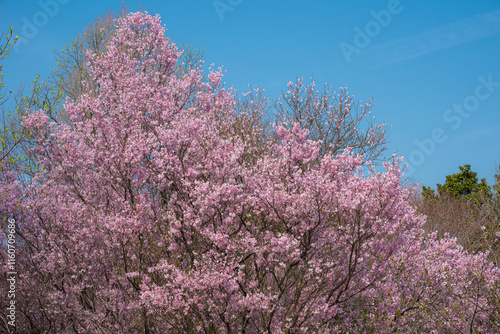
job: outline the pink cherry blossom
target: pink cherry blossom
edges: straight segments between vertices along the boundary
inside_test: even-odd
[[[24,180],[3,169],[0,174],[2,212],[15,218],[18,224],[18,332],[73,333],[420,333],[498,332],[499,270],[486,260],[487,254],[469,254],[452,238],[425,234],[422,228],[425,221],[409,203],[409,192],[403,185],[400,158],[392,157],[379,172],[348,149],[337,155],[319,156],[320,142],[308,139],[308,131],[295,124],[274,126],[280,139],[274,150],[252,162],[242,159],[247,143],[227,129],[230,119],[218,117],[223,110],[230,118],[236,102],[233,90],[224,88],[222,70],[211,71],[206,81],[200,68],[179,74],[173,70],[181,53],[166,37],[159,16],[135,12],[117,21],[117,32],[101,55],[88,54],[88,63],[99,93],[85,93],[75,102],[67,102],[68,124],[52,124],[43,111],[34,111],[25,118],[24,125],[36,135],[37,145],[33,151],[42,167],[32,179]],[[1,283],[0,292],[4,296],[6,287]],[[0,248],[3,261],[7,250]]]

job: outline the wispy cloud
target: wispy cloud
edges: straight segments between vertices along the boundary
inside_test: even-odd
[[[487,140],[487,138],[494,139],[497,135],[499,133],[500,125],[499,123],[490,125],[470,130],[461,135],[456,139],[458,143],[464,144],[469,143],[476,142],[480,140]]]
[[[398,39],[367,49],[362,55],[369,56],[376,62],[375,66],[380,67],[418,57],[422,55],[464,44],[483,38],[500,33],[500,10],[480,14],[449,24],[445,25],[410,36]]]

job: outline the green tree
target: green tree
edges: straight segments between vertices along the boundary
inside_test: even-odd
[[[0,61],[1,61],[8,56],[10,51],[13,47],[19,36],[13,36],[13,29],[11,26],[9,29],[9,33],[0,34]],[[0,62],[0,105],[6,102],[6,97],[3,92],[4,88],[3,76],[4,76],[2,65]],[[6,38],[5,42],[1,42],[3,38]],[[10,90],[9,93],[10,95]]]
[[[424,199],[428,200],[432,199],[436,197],[435,190],[434,191],[431,187],[423,186],[422,187],[422,195],[424,198]]]
[[[438,231],[439,236],[448,233],[452,236],[457,237],[459,241],[469,252],[488,251],[490,259],[496,264],[500,264],[500,231],[499,227],[500,197],[500,169],[496,176],[496,184],[490,188],[484,179],[479,180],[476,172],[471,171],[471,165],[459,166],[460,172],[446,176],[445,184],[437,184],[437,192],[430,187],[422,186],[421,201],[415,202],[418,212],[426,215],[426,223],[425,227],[428,232]]]
[[[496,183],[494,184],[492,188],[493,188],[493,192],[495,197],[497,201],[500,199],[500,166],[499,164],[497,171],[497,172],[495,175],[495,179]]]
[[[2,125],[0,131],[0,168],[2,168],[2,163],[6,158],[11,150],[18,144],[19,140],[16,136],[13,137],[14,141],[6,140],[7,134],[10,130],[7,124],[6,120],[5,115],[2,115]],[[9,32],[4,34],[0,34],[0,62],[4,59],[8,56],[18,38],[18,36],[13,35],[13,29],[14,28],[10,27]],[[3,81],[4,73],[2,72],[3,68],[2,64],[0,63],[0,107],[4,108],[3,106],[12,93],[11,90],[7,90]],[[6,41],[2,41],[4,37]]]
[[[469,201],[480,203],[483,203],[486,198],[490,198],[491,194],[489,186],[484,178],[479,181],[476,172],[471,171],[471,167],[468,163],[463,166],[459,166],[460,172],[446,176],[446,180],[443,185],[437,184],[438,193],[441,195],[445,194],[463,198]]]

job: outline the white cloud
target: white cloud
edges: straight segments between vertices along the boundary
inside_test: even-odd
[[[486,37],[495,35],[500,33],[500,10],[479,14],[472,17],[406,37],[397,39],[368,49],[362,55],[368,56],[376,62],[377,67],[380,67],[410,59],[426,54],[464,44]]]

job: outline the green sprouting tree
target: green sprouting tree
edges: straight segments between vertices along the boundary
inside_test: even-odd
[[[498,167],[498,171],[495,175],[495,179],[496,183],[494,184],[492,188],[493,188],[493,192],[496,199],[499,200],[500,198],[500,164]]]
[[[476,172],[471,171],[471,167],[468,163],[463,166],[459,166],[460,172],[446,176],[446,182],[442,185],[437,183],[437,189],[440,194],[447,194],[464,198],[473,203],[482,203],[485,198],[491,197],[490,189],[486,181],[484,178],[479,181]]]

